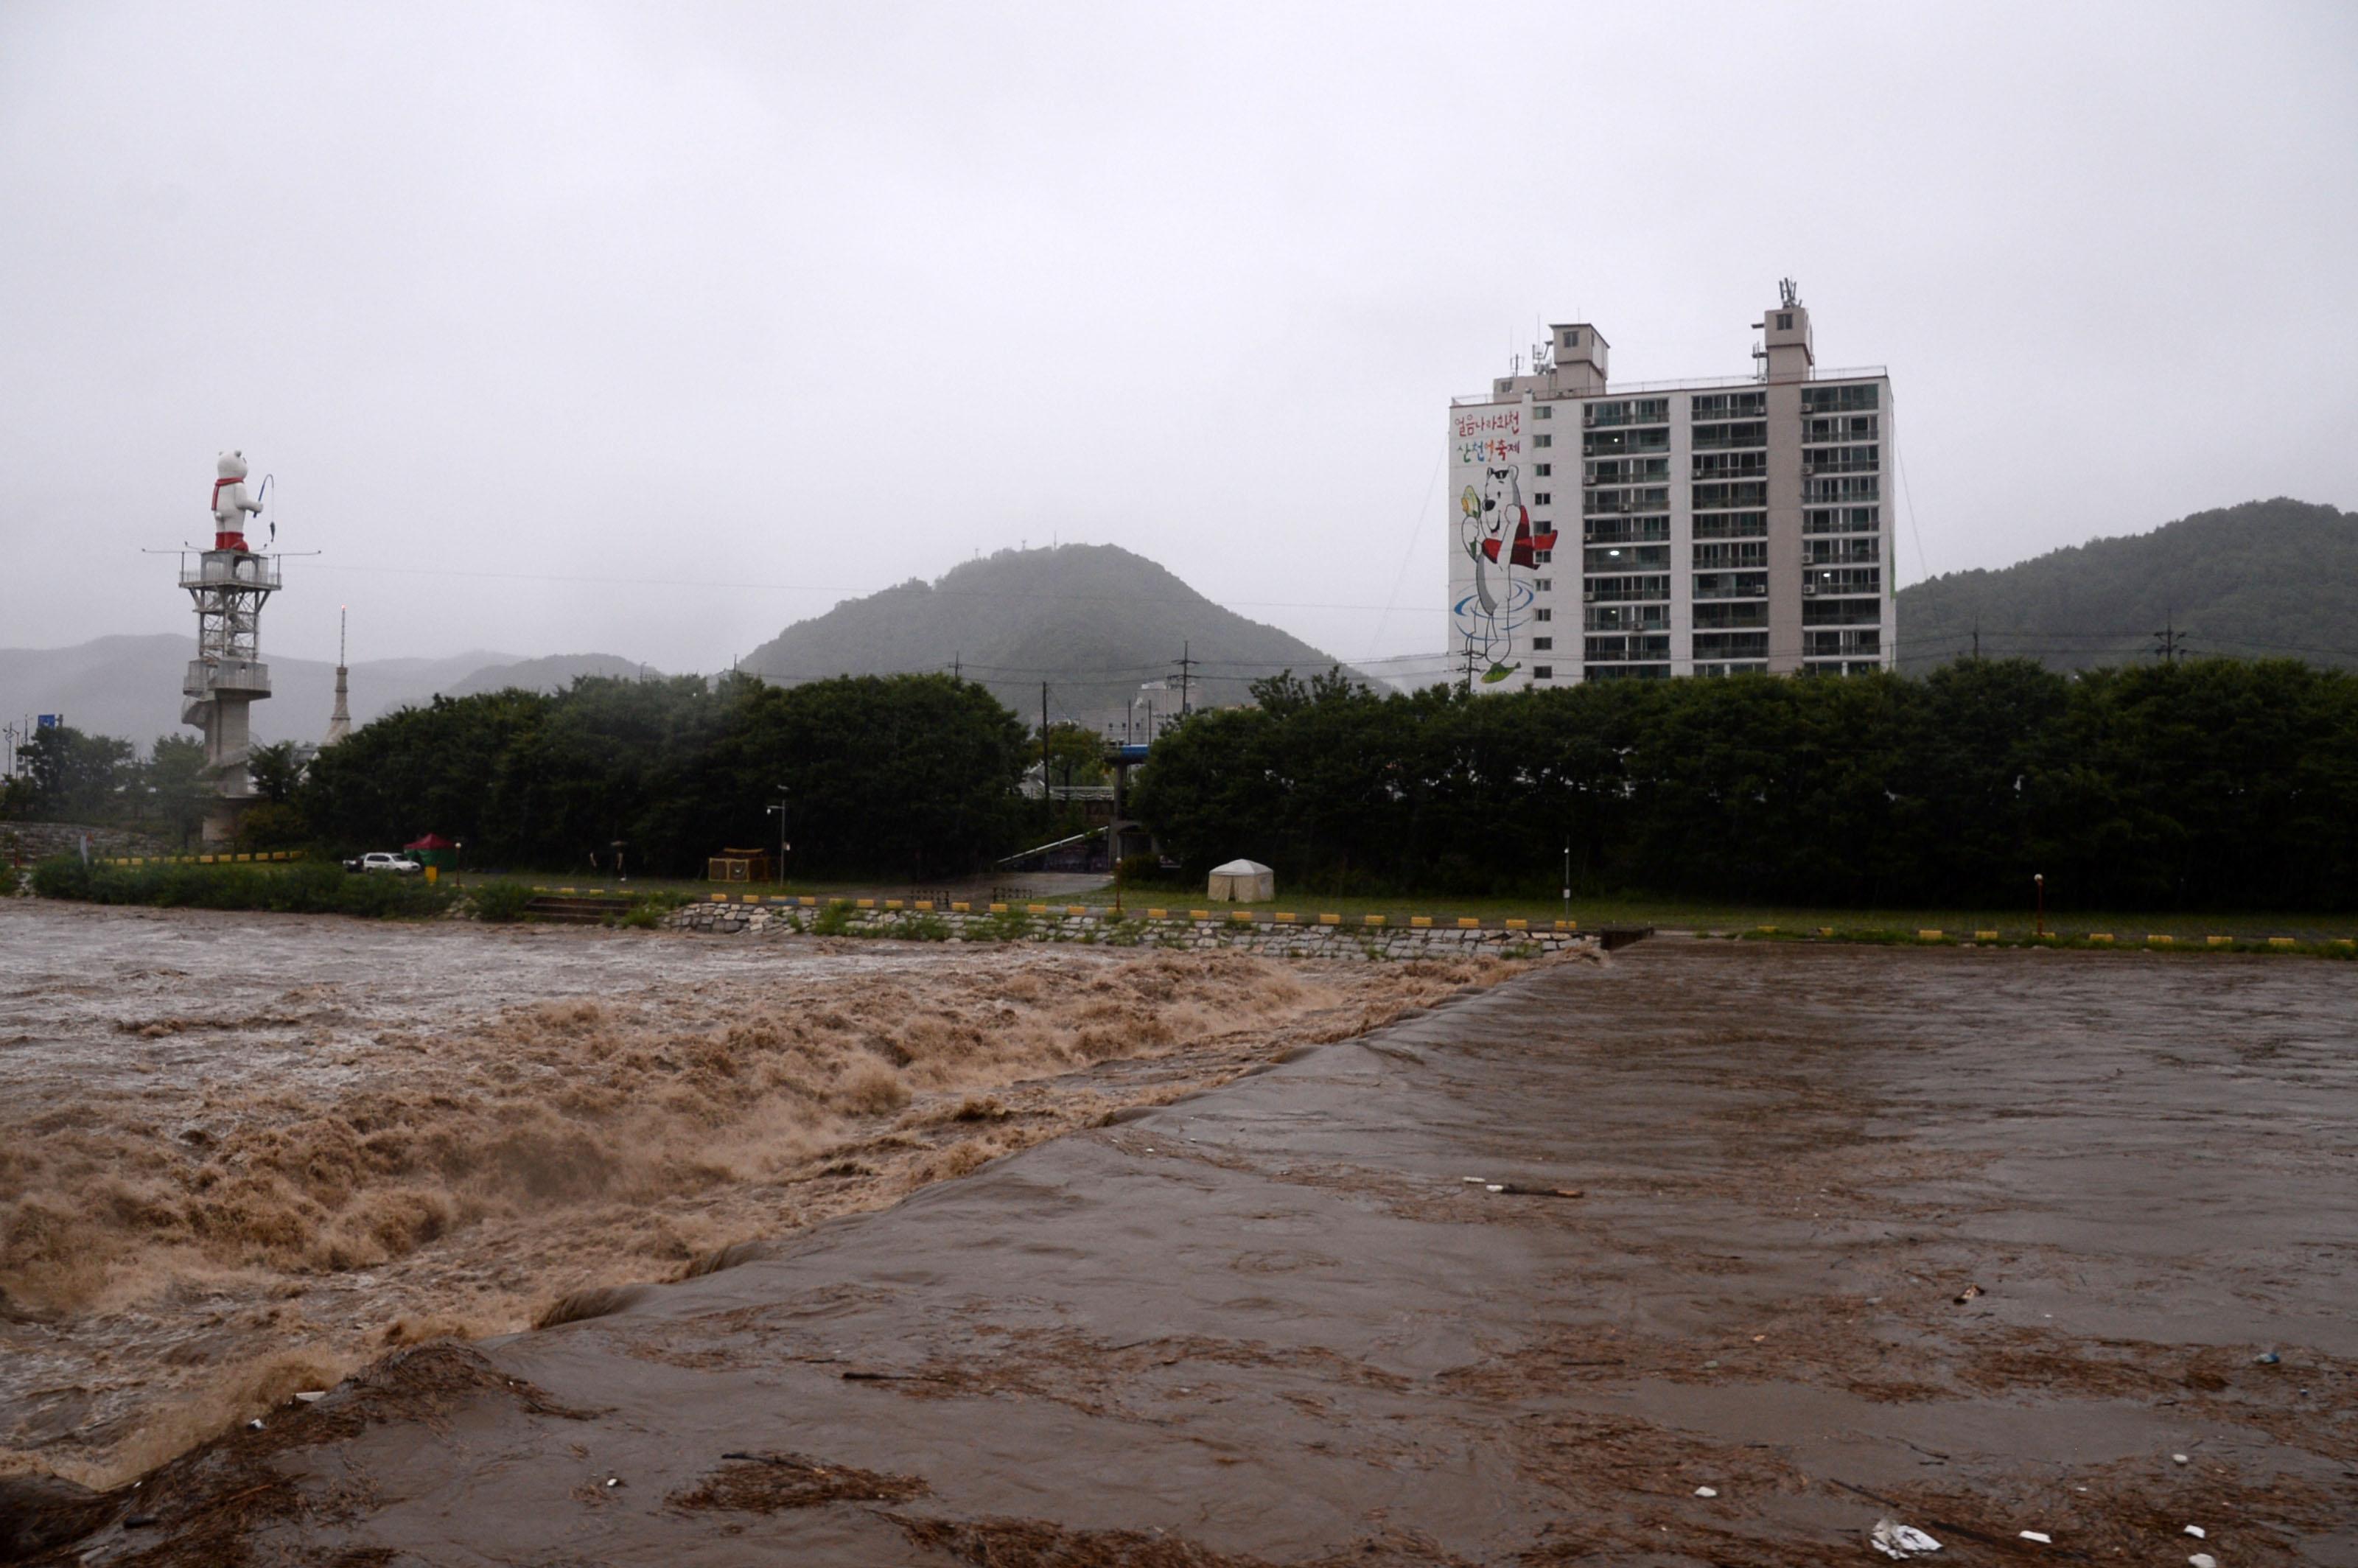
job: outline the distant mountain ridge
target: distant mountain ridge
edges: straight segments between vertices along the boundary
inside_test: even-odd
[[[160,735],[194,736],[199,732],[179,723],[180,687],[186,665],[195,654],[194,638],[178,633],[109,636],[59,649],[0,649],[0,716],[16,724],[30,714],[59,712],[77,730],[130,740],[144,751]],[[643,666],[616,655],[591,653],[524,660],[516,655],[480,650],[439,659],[403,658],[370,661],[350,665],[351,707],[356,726],[402,706],[427,701],[438,693],[459,696],[514,686],[547,690],[568,685],[577,675],[636,675]],[[274,695],[250,710],[254,734],[263,744],[289,740],[314,743],[323,737],[333,705],[334,665],[273,654],[265,647],[265,659],[272,670]]]
[[[822,615],[792,624],[741,661],[741,668],[773,680],[795,681],[845,675],[960,670],[1033,723],[1041,709],[1041,683],[1048,683],[1050,718],[1097,726],[1122,718],[1127,704],[1153,702],[1157,714],[1177,711],[1182,649],[1196,660],[1191,700],[1197,707],[1247,701],[1249,680],[1288,669],[1306,677],[1338,662],[1293,635],[1218,606],[1157,563],[1117,546],[1073,546],[1003,551],[958,566],[931,584],[916,579],[838,604]],[[1141,685],[1168,679],[1170,689],[1141,691]]]
[[[2140,535],[2094,540],[1997,569],[1945,574],[1903,589],[1898,595],[1898,661],[1902,670],[1922,671],[1971,652],[1977,628],[1984,656],[2029,655],[2054,668],[2066,669],[2151,658],[2158,632],[2174,628],[2190,654],[2294,657],[2326,665],[2358,669],[2358,513],[2280,498],[2195,514]]]

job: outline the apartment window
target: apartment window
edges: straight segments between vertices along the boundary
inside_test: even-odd
[[[1692,458],[1693,476],[1697,479],[1720,479],[1766,474],[1766,454],[1764,450],[1697,452]]]
[[[1583,509],[1585,515],[1626,514],[1667,512],[1670,503],[1667,486],[1638,489],[1594,490],[1583,493]]]
[[[1537,565],[1547,565],[1552,562],[1552,549],[1542,549],[1534,551],[1534,560]]]
[[[1548,651],[1552,649],[1552,637],[1535,637],[1532,641],[1532,646],[1535,651]]]
[[[1534,472],[1537,477],[1550,477],[1552,473],[1552,464],[1543,462],[1534,465]]]
[[[1879,536],[1866,535],[1858,537],[1812,538],[1803,540],[1803,559],[1804,566],[1869,564],[1879,562]]]
[[[1870,441],[1877,438],[1879,432],[1879,416],[1872,414],[1812,417],[1805,422],[1803,431],[1804,444],[1818,444],[1846,441]]]
[[[1881,590],[1881,576],[1878,567],[1813,568],[1803,572],[1803,590],[1805,595],[1838,595],[1879,594]]]
[[[1802,624],[1806,626],[1880,625],[1883,602],[1878,599],[1810,599],[1802,605]]]
[[[1696,483],[1692,486],[1692,505],[1697,512],[1735,508],[1761,508],[1766,506],[1766,481],[1738,481],[1731,482]],[[1827,480],[1827,483],[1846,482]]]
[[[1669,416],[1668,398],[1650,398],[1591,404],[1587,406],[1585,418],[1590,427],[1636,425],[1665,422]]]
[[[1534,418],[1539,419],[1552,419],[1552,406],[1548,404],[1541,404],[1534,409]]]
[[[1879,386],[1876,383],[1810,386],[1802,388],[1802,411],[1805,416],[1827,413],[1877,410],[1879,406]]]
[[[1760,447],[1766,445],[1766,421],[1747,421],[1737,423],[1697,424],[1693,432],[1692,446],[1697,449],[1712,449]]]
[[[1538,592],[1545,592],[1552,591],[1552,579],[1546,578],[1539,578],[1534,580],[1534,589]]]
[[[1665,452],[1669,446],[1669,431],[1667,427],[1642,429],[1603,429],[1587,431],[1584,437],[1584,453],[1587,456],[1611,456],[1624,453]]]
[[[1767,559],[1766,540],[1742,540],[1725,542],[1698,543],[1692,546],[1693,568],[1700,570],[1715,570],[1743,568],[1765,568]]]
[[[1552,504],[1552,492],[1534,492],[1532,498],[1532,504],[1543,506]]]
[[[1692,636],[1692,655],[1698,660],[1765,659],[1768,654],[1768,632],[1759,631],[1696,633]]]
[[[1585,659],[1592,662],[1625,662],[1643,660],[1668,659],[1670,653],[1670,638],[1666,635],[1633,635],[1629,636],[1593,636],[1585,639]]]
[[[1812,448],[1803,451],[1803,470],[1804,474],[1874,471],[1879,468],[1879,446],[1871,444],[1859,446]]]
[[[1691,397],[1691,416],[1697,423],[1725,419],[1758,418],[1765,414],[1766,394],[1760,391],[1695,395]]]
[[[1695,540],[1766,537],[1766,512],[1734,512],[1700,514],[1693,518],[1693,536]]]
[[[1812,509],[1803,513],[1804,533],[1810,535],[1879,531],[1879,506],[1856,506],[1853,507]]]
[[[1806,478],[1803,481],[1803,501],[1813,503],[1879,500],[1879,476],[1870,475]]]
[[[1633,570],[1665,569],[1670,566],[1670,546],[1666,544],[1592,546],[1585,550],[1584,569],[1589,572],[1625,572]]]
[[[1779,312],[1778,316],[1778,330],[1791,330],[1793,323],[1793,315],[1789,312]]]
[[[1768,624],[1768,607],[1764,601],[1754,600],[1694,604],[1693,608],[1693,626],[1696,631],[1716,631],[1762,628]]]
[[[1580,334],[1577,328],[1564,330],[1563,337],[1563,343],[1567,346],[1577,346],[1580,341]]]
[[[1541,622],[1546,622],[1552,621],[1552,612],[1551,608],[1541,607],[1534,611],[1534,620]]]
[[[1765,571],[1733,571],[1695,574],[1693,583],[1693,596],[1696,600],[1722,599],[1765,598],[1768,592],[1767,575]]]
[[[1533,436],[1533,447],[1541,449],[1552,447],[1552,435],[1545,432]]]
[[[1805,657],[1850,656],[1880,652],[1879,630],[1876,628],[1804,632],[1804,654]]]
[[[1667,541],[1670,536],[1670,520],[1667,515],[1616,515],[1590,517],[1584,523],[1584,544],[1600,545]]]
[[[1647,600],[1667,600],[1670,596],[1670,578],[1665,575],[1605,577],[1589,579],[1584,589],[1584,600],[1595,602],[1619,602]],[[1764,581],[1761,591],[1765,594],[1765,577]]]
[[[1624,604],[1590,605],[1585,611],[1585,631],[1592,633],[1618,633],[1666,631],[1669,624],[1670,607],[1666,604]]]
[[[1552,680],[1552,665],[1534,665],[1532,672],[1532,677],[1536,680]]]

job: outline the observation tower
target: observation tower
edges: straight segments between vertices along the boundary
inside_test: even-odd
[[[212,500],[214,546],[198,553],[193,567],[184,553],[178,582],[191,595],[199,622],[197,656],[187,667],[181,721],[204,730],[207,775],[215,796],[204,820],[203,839],[208,846],[228,845],[236,838],[243,811],[256,797],[247,768],[252,752],[248,707],[271,696],[269,669],[259,658],[258,628],[262,606],[281,585],[278,557],[250,549],[243,529],[247,514],[260,513],[262,503],[248,497],[243,482],[249,471],[241,451],[220,456]]]

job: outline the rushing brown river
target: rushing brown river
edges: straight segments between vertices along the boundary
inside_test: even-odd
[[[402,1350],[312,1403],[288,1403],[90,1509],[81,1559],[844,1563],[1863,1563],[1884,1518],[1942,1541],[1938,1562],[2358,1562],[2358,968],[2298,958],[1818,947],[1656,939],[1600,964],[1555,964],[1198,1094],[1267,1044],[1195,1076],[1125,1058],[1120,1039],[1011,1051],[990,1092],[1006,1111],[1032,1083],[1161,1104],[897,1185],[894,1206],[809,1228],[828,1176],[714,1159],[698,1203],[752,1183],[767,1195],[665,1249],[641,1215],[678,1206],[634,1173],[561,1201],[578,1223],[637,1238],[576,1261],[524,1198],[484,1198],[386,1263],[305,1252],[257,1269],[309,1323],[344,1321],[347,1293],[418,1314],[479,1273],[522,1303],[763,1231],[779,1237],[654,1289],[578,1296],[557,1327]],[[295,1016],[304,985],[350,988],[318,1042],[266,1044],[221,1078],[240,1097],[339,1095],[438,1031],[416,1016],[458,992],[452,1036],[523,1076],[528,1104],[574,1091],[549,1043],[593,997],[601,1030],[726,1033],[730,976],[844,965],[814,1008],[892,997],[862,1028],[893,1030],[952,992],[980,1043],[1024,1022],[1023,976],[1142,1006],[1109,955],[813,947],[553,933],[341,931],[304,973],[271,980],[249,944],[287,925],[38,915],[0,1026],[9,1086],[41,1085],[54,1119],[94,1099],[73,1065],[168,1045],[153,1137],[233,1137],[180,1099],[215,1092],[196,1027],[146,1035],[145,1019]],[[905,1033],[896,1088],[841,1084],[839,1145],[793,1157],[875,1169],[883,1143],[921,1165],[940,1127],[1003,1127],[933,1081]],[[1163,974],[1194,1029],[1336,1031],[1366,998],[1248,999],[1347,983],[1318,972]],[[142,1295],[137,1251],[53,1266],[60,1315],[8,1325],[12,1348],[82,1335],[126,1312],[167,1323],[209,1289],[197,1263],[162,1296]],[[31,992],[62,990],[92,942],[110,944],[135,990],[59,1005],[82,1023],[39,1033]],[[113,1096],[146,1093],[126,1057],[83,1070]],[[22,1448],[59,1442],[24,1425],[38,1390],[10,1388]],[[219,975],[200,1010],[167,1000],[190,974]],[[510,1225],[554,1262],[479,1242]]]

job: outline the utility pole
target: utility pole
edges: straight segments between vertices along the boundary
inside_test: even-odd
[[[1193,665],[1197,662],[1191,659],[1191,642],[1183,639],[1183,658],[1175,662],[1180,670],[1180,678],[1182,693],[1182,718],[1185,717],[1191,710],[1190,695]]]
[[[1043,801],[1049,800],[1049,684],[1044,680],[1042,684],[1041,734]]]
[[[1979,636],[1978,621],[1974,623],[1972,634],[1972,657],[1974,662],[1978,662],[1981,657]]]
[[[2151,651],[2168,665],[2172,665],[2184,655],[2183,636],[2174,631],[2174,615],[2165,628],[2153,633],[2158,645]]]
[[[1568,923],[1571,918],[1571,884],[1572,850],[1571,842],[1567,840],[1564,849],[1564,860],[1563,887],[1563,918]]]
[[[1478,653],[1470,640],[1464,650],[1466,665],[1465,680],[1469,691],[1474,681]]]
[[[962,649],[954,654],[953,667],[954,680],[962,679]]]

